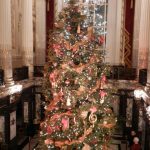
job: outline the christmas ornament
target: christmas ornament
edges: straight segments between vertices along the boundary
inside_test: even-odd
[[[106,76],[104,74],[101,78],[101,80],[104,84],[106,81]]]
[[[86,119],[87,115],[88,115],[88,111],[82,111],[81,114],[81,118]]]
[[[52,133],[52,129],[51,126],[48,126],[47,129],[47,133],[50,134]]]
[[[84,148],[83,146],[82,150],[91,150],[91,148],[88,144],[84,143]]]
[[[103,44],[105,40],[104,36],[100,36],[99,39],[99,44],[103,45],[101,44]]]
[[[100,93],[99,93],[101,98],[104,98],[107,94],[105,91],[101,90],[100,89]]]
[[[61,122],[63,126],[62,129],[65,130],[69,129],[69,119],[66,115],[66,117],[63,117]]]
[[[58,23],[54,23],[55,27],[58,28],[63,28],[64,24],[63,22],[58,22],[60,23],[56,22]]]
[[[71,100],[69,96],[67,99],[66,107],[67,105],[68,107],[71,106]]]
[[[98,109],[94,106],[90,108],[91,113],[95,113],[97,110]]]
[[[49,77],[50,82],[55,82],[56,81],[57,73],[56,71],[55,71],[51,73]]]
[[[89,119],[90,123],[94,125],[94,124],[97,120],[97,115],[92,113],[91,113],[89,117]]]
[[[90,41],[93,36],[93,26],[89,26],[87,30],[88,34],[88,38]]]
[[[79,35],[80,31],[80,24],[78,24],[77,32]]]
[[[100,104],[103,104],[104,102],[104,98],[100,99]]]
[[[79,65],[80,63],[80,59],[76,57],[76,58],[73,59],[73,62],[75,65]]]
[[[67,146],[62,146],[61,150],[67,150]]]

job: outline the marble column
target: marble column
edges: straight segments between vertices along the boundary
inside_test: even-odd
[[[0,48],[2,63],[2,67],[4,70],[4,81],[6,86],[10,86],[15,84],[14,83],[12,76],[12,40],[11,23],[11,0],[0,0]]]
[[[148,62],[147,75],[147,84],[150,88],[150,30],[148,30],[149,36],[149,45],[148,58]],[[149,24],[148,28],[150,29],[150,14],[149,17]],[[150,0],[149,0],[148,7],[150,8]],[[150,13],[150,9],[148,11],[149,15]]]
[[[21,49],[22,53],[23,63],[24,66],[28,66],[29,70],[29,78],[32,79],[33,75],[33,60],[34,56],[33,55],[33,12],[32,14],[33,9],[32,8],[33,4],[32,0],[23,0],[21,1],[22,5],[22,14],[21,31]]]
[[[122,0],[110,0],[112,1],[108,1],[108,5],[107,22],[107,28],[106,45],[106,49],[108,49],[106,56],[106,61],[113,65],[119,65],[120,63],[120,51],[121,31],[121,27],[122,5]]]
[[[138,72],[140,69],[147,68],[148,66],[148,60],[149,42],[149,32],[150,19],[149,4],[149,0],[143,0],[145,1],[137,0],[135,6],[135,12],[134,29],[134,33],[133,50],[133,58],[134,62],[133,63],[134,67],[137,67]],[[135,61],[137,58],[137,62]]]
[[[141,5],[142,1],[141,0],[137,0],[135,3],[135,10],[134,14],[135,12],[134,19],[134,27],[133,42],[133,48],[132,61],[133,59],[132,63],[132,66],[136,68],[138,67],[138,58],[139,44],[140,29],[141,15]]]
[[[35,39],[35,65],[39,66],[43,66],[45,64],[45,60],[46,44],[46,1],[44,0],[36,0],[36,19],[35,24],[36,28]]]

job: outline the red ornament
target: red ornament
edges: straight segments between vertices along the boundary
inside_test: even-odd
[[[69,26],[65,28],[68,30],[69,32],[72,28]]]
[[[73,52],[77,51],[78,47],[76,46],[75,45],[72,49]]]
[[[91,113],[95,113],[97,110],[98,109],[94,106],[90,108]]]
[[[55,82],[56,81],[57,73],[56,72],[52,72],[49,77],[50,82]]]
[[[61,46],[58,44],[53,44],[53,48],[57,56],[59,56],[63,55],[63,52],[61,50]]]
[[[91,142],[93,144],[97,144],[98,142],[98,140],[96,139]]]
[[[59,131],[60,129],[60,127],[59,126],[55,126],[55,130]]]
[[[61,119],[63,120],[61,121],[63,126],[63,130],[67,130],[69,127],[69,118],[68,117],[66,118],[66,117]]]
[[[59,93],[58,93],[61,98],[62,96],[63,98],[64,94],[62,90],[62,87]]]
[[[105,37],[104,36],[100,36],[99,39],[99,44],[103,44],[105,40]]]
[[[64,82],[68,85],[71,83],[69,82],[71,81],[67,80]]]
[[[104,91],[102,90],[101,90],[100,89],[100,93],[99,93],[102,99],[103,98],[108,94]]]
[[[101,78],[101,80],[102,82],[106,82],[106,76],[104,74]]]
[[[47,129],[47,133],[50,134],[52,133],[52,129],[51,126],[48,126]]]
[[[46,139],[45,142],[46,145],[49,145],[50,143],[48,139]]]
[[[53,144],[54,142],[52,140],[48,139],[46,139],[45,142],[46,145]]]

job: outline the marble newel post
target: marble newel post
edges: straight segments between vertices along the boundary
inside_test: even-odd
[[[0,0],[0,50],[2,57],[1,55],[2,63],[2,67],[4,70],[4,81],[6,86],[10,86],[15,84],[14,83],[12,76],[12,42],[11,25],[11,0]]]
[[[31,79],[33,76],[33,22],[32,5],[32,0],[23,0],[21,1],[22,5],[22,17],[21,32],[22,36],[21,34],[21,46],[23,62],[23,65],[28,66],[29,70],[29,78]]]

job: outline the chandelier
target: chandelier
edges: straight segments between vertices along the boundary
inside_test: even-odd
[[[97,4],[106,3],[108,1],[106,0],[78,0],[79,3],[85,3],[89,4],[87,3],[92,4]],[[66,3],[71,0],[64,0],[64,3]]]
[[[80,0],[80,2],[82,2],[85,3],[83,2],[88,3],[103,3],[107,1],[105,0]]]

